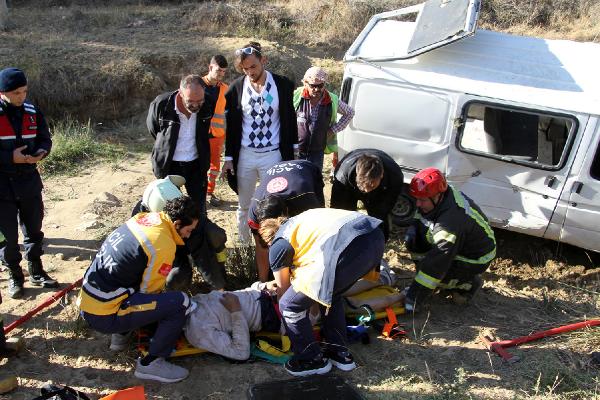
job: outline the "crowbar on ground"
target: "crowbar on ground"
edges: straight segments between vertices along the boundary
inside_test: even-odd
[[[497,354],[505,361],[509,363],[515,363],[521,359],[517,356],[513,355],[508,352],[506,348],[517,346],[521,344],[541,339],[550,336],[568,332],[588,327],[596,326],[600,325],[600,320],[589,320],[567,325],[533,333],[529,335],[509,340],[494,341],[491,337],[480,333],[480,339],[488,350]]]
[[[12,330],[30,319],[36,314],[40,311],[63,297],[71,290],[80,285],[81,285],[83,278],[80,279],[60,291],[56,292],[47,299],[30,311],[21,317],[14,321],[4,328],[4,333],[7,334]]]

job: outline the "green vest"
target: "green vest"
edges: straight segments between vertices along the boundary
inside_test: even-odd
[[[328,91],[328,93],[332,101],[332,111],[330,125],[331,126],[337,122],[337,114],[339,102],[339,97],[333,93]],[[324,154],[329,154],[337,151],[337,135],[333,135],[328,137],[326,146],[324,150]],[[294,91],[293,96],[293,105],[295,110],[297,110],[300,103],[302,97],[303,87],[299,87]]]

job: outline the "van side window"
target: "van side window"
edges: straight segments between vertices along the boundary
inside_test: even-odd
[[[489,156],[509,162],[524,163],[542,168],[559,169],[566,158],[568,146],[577,121],[573,117],[551,114],[533,110],[514,109],[485,103],[471,102],[465,105],[462,118],[464,122],[458,140],[460,150],[465,152]]]
[[[592,164],[590,172],[590,174],[594,179],[599,180],[600,180],[600,146],[599,144],[596,150],[594,158]]]

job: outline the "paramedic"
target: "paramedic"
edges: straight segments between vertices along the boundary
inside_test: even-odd
[[[286,330],[291,342],[294,355],[283,367],[293,376],[302,376],[327,373],[333,365],[345,371],[353,370],[356,365],[347,348],[346,326],[342,298],[342,294],[359,279],[373,269],[379,269],[384,247],[384,235],[378,227],[381,221],[358,212],[334,209],[319,208],[309,210],[289,219],[284,217],[262,220],[259,232],[264,241],[269,244],[269,262],[274,274],[278,292],[280,310]],[[308,314],[310,307],[318,302],[323,316],[322,333],[328,345],[324,352],[314,338]]]
[[[198,203],[186,196],[167,201],[163,212],[139,213],[110,233],[85,273],[78,301],[82,317],[97,331],[118,335],[154,323],[158,324],[146,356],[138,359],[135,371],[135,377],[168,383],[181,381],[190,374],[186,369],[170,363],[165,360],[172,352],[184,326],[187,314],[193,310],[193,304],[185,293],[178,291],[163,292],[167,276],[171,270],[177,245],[183,245],[183,239],[187,238],[196,226],[201,213]]]
[[[398,165],[389,155],[382,151],[373,149],[357,149],[345,155],[339,163],[335,170],[330,203],[331,208],[337,208],[356,211],[358,199],[362,201],[368,214],[383,221],[382,227],[387,242],[389,238],[390,222],[390,213],[395,205],[404,185],[402,170]]]
[[[269,274],[268,249],[258,233],[259,225],[262,219],[278,217],[282,215],[295,216],[308,209],[324,207],[325,203],[323,191],[324,185],[321,172],[314,164],[306,160],[293,160],[278,163],[270,167],[266,172],[267,179],[263,180],[255,192],[249,209],[248,224],[253,234],[256,245],[256,260],[259,280],[263,282],[267,281]]]
[[[468,197],[458,190],[448,184],[445,178],[439,170],[434,168],[427,168],[418,172],[413,178],[410,184],[410,195],[415,198],[419,212],[415,221],[406,234],[406,245],[416,263],[416,275],[412,284],[403,291],[406,311],[414,311],[415,307],[422,304],[436,289],[447,290],[456,304],[468,303],[483,284],[480,274],[486,270],[496,254],[496,240],[487,218],[478,206]]]

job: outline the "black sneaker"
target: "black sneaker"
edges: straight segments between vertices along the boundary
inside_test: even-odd
[[[45,288],[54,288],[58,287],[58,282],[54,279],[49,276],[46,272],[42,271],[41,273],[34,275],[30,275],[29,280],[30,283],[34,286],[41,286]]]
[[[209,204],[214,207],[220,207],[222,204],[222,200],[217,197],[213,194],[214,195],[210,195],[209,200]]]
[[[352,354],[349,351],[345,350],[344,351],[330,352],[325,353],[325,357],[328,358],[332,365],[343,371],[350,371],[356,368],[356,364],[354,361]]]
[[[306,376],[318,374],[324,374],[330,371],[332,367],[331,362],[325,358],[321,357],[316,359],[310,360],[299,360],[291,359],[287,361],[284,365],[285,370],[289,373],[294,376]]]

